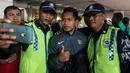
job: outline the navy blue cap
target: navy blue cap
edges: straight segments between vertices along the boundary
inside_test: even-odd
[[[54,11],[55,14],[56,12],[56,4],[50,1],[45,1],[43,2],[42,2],[39,9],[42,11],[46,11],[50,10]]]
[[[94,14],[101,13],[105,13],[105,9],[104,6],[98,3],[94,3],[96,4],[92,4],[88,6],[85,10],[83,15],[90,13],[96,13]]]

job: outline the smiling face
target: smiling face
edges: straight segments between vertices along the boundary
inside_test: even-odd
[[[84,20],[86,24],[96,32],[97,32],[101,29],[104,24],[104,21],[106,18],[105,14],[101,13],[96,13],[98,14],[90,14],[92,15],[87,14],[84,16]]]

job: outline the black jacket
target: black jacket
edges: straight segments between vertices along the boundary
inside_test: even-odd
[[[78,57],[79,56],[78,52],[79,53],[86,47],[87,41],[87,37],[82,33],[78,31],[76,31],[72,34],[74,35],[69,35],[69,33],[63,31],[61,34],[52,36],[50,39],[48,47],[50,48],[48,48],[49,52],[49,56],[48,61],[49,59],[48,63],[49,61],[49,73],[63,73],[63,70],[65,70],[65,66],[67,68],[68,68],[67,66],[70,62],[73,63],[75,63],[77,61],[80,59],[76,60],[75,62],[73,62],[74,61],[73,59],[79,58],[82,59],[80,58],[85,58],[85,54],[83,52],[82,55],[80,53],[80,56],[82,56],[83,57]],[[61,50],[63,44],[65,51],[69,51],[71,56],[70,60],[69,61],[64,63],[59,60],[59,54]],[[74,67],[71,67],[69,66],[72,66],[73,65],[71,65],[68,66],[71,68],[68,69],[72,68]],[[76,56],[76,55],[78,56],[76,58],[73,56]],[[65,73],[67,72],[64,71],[64,72]],[[81,59],[80,61],[82,61]],[[79,65],[78,67],[80,67]],[[71,71],[70,73],[72,73]],[[78,63],[77,64],[78,66]]]
[[[85,34],[87,37],[93,32],[91,28],[87,27],[83,27],[85,28],[80,28],[77,30]]]

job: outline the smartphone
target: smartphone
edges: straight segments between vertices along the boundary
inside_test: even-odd
[[[4,28],[10,28],[14,29],[14,32],[10,33],[4,33],[11,36],[16,36],[16,40],[13,40],[20,43],[29,44],[31,44],[33,39],[33,29],[31,27],[27,26],[16,25],[5,23],[3,23],[2,26]]]

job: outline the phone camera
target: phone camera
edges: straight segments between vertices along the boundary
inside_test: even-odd
[[[24,32],[20,34],[22,35],[20,36],[25,37],[26,36]]]

